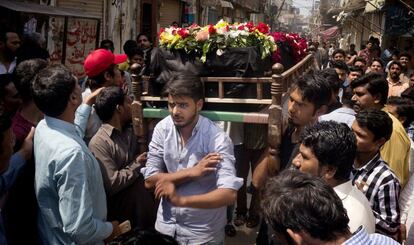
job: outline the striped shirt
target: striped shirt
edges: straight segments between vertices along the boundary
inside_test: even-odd
[[[395,245],[399,244],[399,243],[392,239],[386,236],[379,234],[368,234],[365,229],[361,226],[352,236],[352,237],[345,241],[342,245],[375,245],[379,244],[384,245]]]
[[[358,169],[354,168],[352,172],[352,184],[363,184],[362,191],[370,202],[376,221],[376,232],[391,235],[395,234],[398,230],[400,223],[400,213],[398,201],[401,187],[399,182],[396,176],[378,153],[375,157],[362,167]]]

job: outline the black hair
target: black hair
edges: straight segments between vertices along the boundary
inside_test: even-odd
[[[373,62],[377,62],[380,63],[381,67],[384,68],[384,62],[379,58],[373,58],[371,64],[371,66]]]
[[[334,60],[332,61],[331,62],[331,66],[334,68],[340,69],[345,71],[347,74],[349,71],[348,67],[344,61],[340,60]]]
[[[144,33],[139,33],[136,38],[137,43],[139,39],[142,35],[143,36],[147,37],[148,41],[151,42],[150,37],[148,34]]]
[[[373,133],[374,137],[374,140],[378,140],[384,138],[386,141],[390,139],[393,129],[393,124],[392,120],[386,112],[376,109],[371,108],[369,109],[361,110],[356,116],[356,121],[360,127],[366,127],[369,131]]]
[[[358,56],[354,59],[353,63],[354,67],[356,62],[361,62],[365,64],[366,65],[367,65],[367,61],[362,57]]]
[[[348,87],[343,90],[342,99],[342,101],[341,101],[343,105],[345,105],[351,108],[353,107],[353,103],[352,99],[353,95],[352,90],[350,87]]]
[[[405,128],[409,126],[414,119],[414,103],[408,98],[402,97],[392,96],[388,98],[388,102],[387,103],[388,105],[392,105],[396,107],[396,111],[399,117],[404,117],[407,119],[402,123]]]
[[[399,57],[399,58],[403,57],[407,57],[411,62],[411,58],[412,58],[410,54],[406,52],[404,52],[400,54]]]
[[[385,105],[387,101],[388,95],[388,83],[382,75],[377,73],[368,73],[357,79],[353,81],[350,86],[353,89],[357,88],[355,87],[366,86],[367,91],[372,95],[380,95],[380,101],[381,105]]]
[[[14,75],[12,74],[0,74],[0,101],[3,100],[6,94],[6,92],[5,90],[7,85],[8,85],[14,81]]]
[[[124,43],[123,48],[124,52],[127,56],[131,56],[128,54],[130,54],[132,49],[138,47],[137,42],[136,40],[128,40]]]
[[[99,88],[106,82],[105,75],[107,72],[111,77],[115,77],[115,71],[116,66],[115,64],[111,64],[108,68],[97,75],[93,77],[89,77],[88,80],[87,85],[91,90]]]
[[[410,87],[409,87],[401,93],[401,97],[407,98],[411,100],[413,103],[414,101],[414,87],[412,86]]]
[[[105,39],[101,41],[100,44],[99,48],[106,49],[106,50],[110,50],[112,53],[114,50],[114,45],[113,41],[112,41],[108,39]]]
[[[45,60],[41,59],[30,59],[22,62],[16,67],[15,74],[15,84],[18,91],[21,97],[24,102],[30,102],[32,99],[32,93],[31,88],[33,80],[40,70],[44,69],[49,64]]]
[[[163,96],[169,96],[167,95],[176,96],[187,96],[191,98],[196,102],[201,99],[204,100],[204,86],[199,76],[198,76],[190,72],[179,71],[181,72],[176,72],[166,84],[163,89]]]
[[[352,72],[359,72],[361,75],[361,77],[364,73],[362,69],[362,68],[355,66],[350,66],[349,69],[349,73]]]
[[[9,114],[5,112],[4,107],[3,109],[1,104],[0,107],[0,144],[2,145],[5,137],[5,132],[12,126],[12,122],[11,118]],[[4,150],[1,146],[0,151],[0,155],[2,155]]]
[[[286,230],[290,229],[294,232],[304,232],[308,234],[312,237],[324,241],[333,241],[337,239],[339,235],[343,235],[349,233],[348,223],[349,219],[341,201],[332,188],[325,183],[322,179],[300,171],[288,169],[282,172],[275,177],[268,179],[265,187],[263,188],[261,205],[264,218],[267,220],[276,233],[286,234]]]
[[[336,172],[334,176],[335,180],[347,180],[349,179],[356,152],[356,139],[351,129],[345,124],[332,121],[323,121],[306,128],[302,135],[302,139],[301,143],[305,146],[311,149],[318,160],[320,166],[324,166],[328,165],[336,168]]]
[[[41,35],[40,33],[33,32],[35,33],[25,34],[23,37],[22,46],[21,44],[20,50],[17,55],[17,63],[19,63],[25,60],[33,59],[37,59],[36,58],[45,60],[45,61],[50,58],[50,56],[48,50],[42,47],[40,43],[45,40]]]
[[[0,26],[0,42],[6,43],[7,41],[7,33],[18,33],[14,29],[2,26],[1,28]]]
[[[319,108],[324,105],[328,105],[329,102],[332,96],[332,90],[330,85],[326,78],[319,74],[306,74],[300,77],[293,82],[290,89],[293,91],[296,89],[298,89],[302,96],[304,101],[306,100],[313,104],[315,108],[315,110]]]
[[[401,69],[403,68],[401,63],[398,61],[391,61],[389,65],[389,71],[393,65],[395,65],[399,66],[400,70]]]
[[[337,49],[333,51],[332,56],[333,57],[338,53],[342,54],[345,58],[346,56],[346,52],[342,49]]]
[[[131,49],[127,55],[129,59],[130,58],[131,59],[134,55],[138,55],[144,58],[144,52],[142,51],[143,50],[137,47],[133,47],[135,48],[131,48]]]
[[[342,81],[340,80],[338,75],[334,68],[326,68],[328,69],[321,70],[315,73],[318,73],[326,79],[330,85],[331,88],[334,93],[338,93],[342,85]]]
[[[101,120],[102,121],[106,123],[110,121],[113,116],[117,106],[119,105],[123,105],[125,97],[125,95],[122,89],[116,86],[110,86],[112,87],[107,87],[102,90],[99,94],[96,99],[95,105],[95,109],[97,114]]]
[[[74,90],[77,83],[77,80],[67,67],[63,65],[51,65],[40,71],[34,80],[32,86],[32,92],[33,100],[38,108],[46,115],[52,117],[57,117],[61,115],[65,110],[68,104],[70,97]]]

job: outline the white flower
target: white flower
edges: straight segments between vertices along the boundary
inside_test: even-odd
[[[217,49],[216,53],[218,57],[219,56],[220,56],[225,52],[221,49]]]

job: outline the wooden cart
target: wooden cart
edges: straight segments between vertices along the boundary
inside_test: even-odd
[[[284,72],[283,64],[275,63],[272,68],[272,75],[268,77],[256,77],[252,78],[236,77],[202,77],[202,81],[206,84],[210,83],[214,83],[218,84],[218,97],[205,97],[205,103],[217,103],[224,104],[228,103],[268,105],[268,113],[251,113],[232,111],[201,111],[202,115],[214,121],[227,121],[245,123],[268,124],[268,143],[269,147],[274,154],[270,154],[268,164],[270,173],[275,172],[279,165],[279,159],[278,154],[281,142],[282,130],[282,106],[287,98],[287,91],[294,80],[298,77],[314,68],[314,59],[313,55],[309,54],[297,64]],[[151,96],[146,89],[148,82],[148,77],[141,77],[133,74],[134,80],[132,85],[133,89],[134,99],[132,106],[134,132],[139,137],[140,151],[146,151],[149,143],[147,139],[148,132],[144,118],[164,118],[170,114],[167,109],[144,108],[143,103],[158,101],[166,101],[166,98]],[[256,98],[243,99],[239,98],[225,98],[225,83],[256,84]],[[271,99],[264,99],[263,88],[264,84],[270,84]],[[145,80],[142,84],[141,79]]]

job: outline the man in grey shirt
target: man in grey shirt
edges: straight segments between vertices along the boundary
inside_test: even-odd
[[[233,144],[228,136],[210,120],[198,114],[203,106],[204,93],[203,86],[199,77],[186,73],[178,73],[166,85],[164,89],[165,93],[168,97],[168,107],[171,115],[162,120],[155,128],[149,148],[147,165],[142,170],[147,188],[155,188],[156,197],[161,198],[155,228],[162,233],[172,236],[181,244],[224,244],[224,227],[226,223],[226,207],[235,202],[237,190],[242,186],[243,180],[235,176]]]

